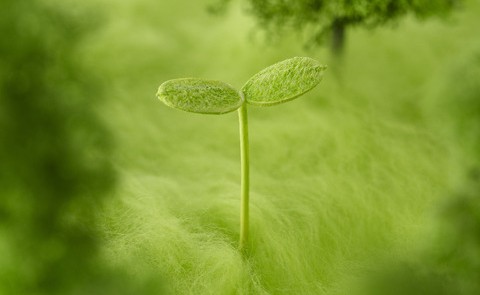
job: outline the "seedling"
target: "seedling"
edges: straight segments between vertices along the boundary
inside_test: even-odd
[[[218,81],[191,78],[175,79],[164,82],[159,88],[157,94],[158,98],[168,106],[188,112],[207,114],[223,114],[238,110],[240,135],[241,179],[240,234],[239,249],[242,253],[246,252],[249,232],[249,151],[247,105],[262,106],[270,106],[286,102],[298,97],[314,88],[321,80],[326,67],[311,58],[301,57],[295,57],[280,62],[266,68],[255,75],[238,91],[228,84]]]

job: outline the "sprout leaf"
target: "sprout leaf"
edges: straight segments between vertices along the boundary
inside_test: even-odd
[[[218,81],[191,78],[169,80],[165,82],[158,88],[157,97],[168,106],[185,111],[190,112],[208,114],[221,114],[231,112],[239,108],[243,104],[243,99],[238,91],[228,84]]]
[[[268,106],[283,103],[293,99],[307,92],[316,86],[321,80],[326,67],[315,60],[305,57],[295,57],[277,63],[261,71],[255,75],[243,86],[242,91],[245,97],[247,103],[259,106]]]

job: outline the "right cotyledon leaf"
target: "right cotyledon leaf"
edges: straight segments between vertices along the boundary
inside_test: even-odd
[[[307,92],[312,89],[322,80],[323,74],[327,67],[313,59],[305,57],[295,57],[277,63],[261,71],[255,75],[244,85],[242,89],[246,102],[253,105],[262,106],[268,106],[282,103],[293,99]]]
[[[193,78],[183,78],[181,79],[175,79],[167,81],[160,85],[157,93],[157,97],[168,106],[185,111],[190,112],[206,114],[221,114],[231,112],[238,109],[243,104],[243,99],[238,91],[228,84],[218,81]]]

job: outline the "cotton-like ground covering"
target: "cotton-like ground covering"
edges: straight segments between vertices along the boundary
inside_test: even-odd
[[[98,214],[100,231],[103,235],[102,254],[106,262],[124,270],[137,279],[156,277],[164,283],[167,294],[352,294],[356,280],[372,267],[415,261],[435,238],[439,209],[462,182],[467,167],[474,163],[475,152],[455,130],[455,122],[462,114],[444,119],[450,112],[437,104],[437,97],[452,103],[463,68],[470,68],[468,59],[478,46],[479,4],[475,1],[467,2],[463,10],[446,22],[433,20],[421,24],[409,18],[397,26],[370,31],[352,30],[342,61],[330,60],[326,49],[305,50],[299,37],[293,36],[265,43],[261,34],[257,34],[250,20],[235,5],[224,17],[211,17],[204,10],[209,1],[117,1],[101,0],[85,4],[105,13],[102,26],[84,45],[80,57],[93,67],[106,85],[106,100],[99,111],[117,141],[113,163],[119,175],[117,188]],[[273,108],[250,108],[251,180],[251,235],[249,256],[244,260],[237,250],[239,230],[239,151],[237,118],[235,112],[219,116],[196,115],[170,109],[155,98],[156,87],[166,80],[188,76],[225,81],[239,90],[247,79],[268,65],[293,56],[309,56],[330,65],[321,84],[302,98]],[[460,73],[451,80],[453,69]],[[480,75],[473,71],[472,82]]]

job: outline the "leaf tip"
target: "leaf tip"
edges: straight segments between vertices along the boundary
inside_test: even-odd
[[[243,86],[242,90],[245,94],[246,100],[249,104],[260,106],[268,106],[286,102],[298,97],[314,88],[323,79],[323,74],[327,67],[316,60],[308,57],[294,57],[275,64],[266,68],[255,75]]]

